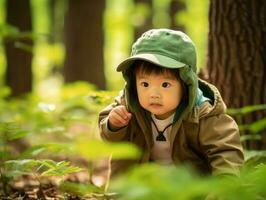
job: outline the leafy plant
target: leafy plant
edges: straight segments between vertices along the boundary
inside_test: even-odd
[[[261,140],[262,138],[261,134],[266,128],[266,118],[262,118],[262,119],[256,121],[249,124],[241,124],[241,119],[247,115],[257,111],[262,111],[266,110],[266,104],[259,104],[257,105],[253,105],[247,106],[240,108],[234,109],[236,108],[231,108],[227,110],[227,113],[235,117],[239,125],[240,132],[244,132],[247,131],[252,134],[242,134],[241,137],[241,141],[252,140]]]
[[[76,142],[76,148],[79,153],[88,159],[91,160],[106,158],[110,157],[110,156],[114,159],[134,159],[139,158],[140,154],[140,150],[134,145],[130,143],[123,142],[117,143],[104,142],[99,140],[91,140],[83,141],[85,140],[81,141]]]
[[[82,169],[78,167],[74,166],[73,166],[68,162],[64,161],[56,162],[52,160],[47,159],[41,160],[28,159],[25,159],[21,160],[9,160],[5,162],[4,161],[4,165],[3,169],[6,177],[11,178],[16,178],[24,175],[28,175],[34,177],[39,183],[40,191],[42,191],[42,188],[41,177],[57,176],[61,177],[61,181],[63,180],[64,176],[81,171]]]
[[[7,175],[5,170],[4,163],[6,160],[10,159],[15,156],[11,153],[12,151],[11,146],[7,143],[13,140],[17,140],[17,139],[25,137],[28,133],[29,135],[29,131],[23,130],[15,123],[13,122],[4,122],[0,124],[0,168],[1,184],[2,182],[4,192],[6,193],[7,184],[10,178]]]
[[[259,165],[254,169],[244,171],[240,177],[203,177],[196,174],[188,168],[180,167],[178,168],[166,166],[161,166],[154,164],[146,164],[133,169],[115,180],[114,181],[111,186],[111,191],[118,192],[122,196],[119,199],[131,200],[136,199],[140,200],[149,199],[174,199],[186,200],[195,199],[217,199],[221,198],[226,200],[233,199],[251,200],[256,199],[265,198],[266,165],[263,164]]]
[[[76,195],[80,196],[84,196],[89,194],[92,193],[104,193],[104,192],[103,188],[98,187],[90,183],[86,184],[75,183],[69,182],[62,182],[64,183],[60,184],[60,190]]]

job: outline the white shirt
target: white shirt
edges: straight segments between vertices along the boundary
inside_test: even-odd
[[[170,149],[170,134],[171,132],[172,126],[168,127],[164,132],[163,135],[165,136],[166,140],[167,141],[157,141],[156,138],[158,135],[156,128],[152,122],[152,129],[154,145],[152,146],[151,153],[151,159],[160,164],[169,164],[173,163],[171,156],[172,152],[172,149]],[[163,131],[165,127],[172,123],[173,122],[174,114],[167,118],[168,119],[161,120],[157,119],[153,114],[151,116],[159,131]]]

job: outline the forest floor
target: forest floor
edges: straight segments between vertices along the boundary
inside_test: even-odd
[[[116,195],[113,193],[91,193],[84,195],[77,195],[62,191],[59,187],[60,178],[56,177],[42,178],[42,180],[37,180],[31,176],[24,176],[16,180],[10,182],[6,185],[5,192],[1,187],[0,194],[0,199],[3,200],[110,200],[115,199]],[[90,181],[88,173],[80,172],[73,175],[69,175],[65,180],[66,181],[76,183],[82,183]]]
[[[24,175],[16,179],[10,181],[3,186],[3,180],[0,181],[0,200],[112,200],[117,199],[117,194],[104,192],[107,183],[108,171],[107,160],[103,160],[97,164],[93,163],[95,167],[92,174],[89,170],[85,170],[64,176],[38,177],[38,175]],[[70,186],[62,187],[62,182],[65,183],[75,184],[79,186]],[[88,163],[84,164],[83,162],[83,166],[88,166]],[[86,169],[85,167],[82,168]]]

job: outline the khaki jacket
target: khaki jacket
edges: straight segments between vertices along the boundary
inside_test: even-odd
[[[213,92],[214,100],[212,104],[205,102],[202,105],[193,107],[192,111],[181,119],[176,121],[172,128],[171,133],[170,140],[172,151],[172,158],[175,165],[185,164],[189,164],[200,172],[217,175],[222,174],[237,174],[244,161],[243,150],[240,140],[240,136],[238,127],[234,120],[229,116],[225,112],[226,107],[217,89],[212,85],[199,79],[199,83]],[[131,142],[137,145],[142,151],[142,155],[140,159],[135,161],[123,160],[116,160],[112,161],[112,173],[115,174],[124,170],[136,163],[140,163],[149,162],[151,149],[153,142],[151,128],[151,122],[144,118],[141,112],[136,111],[132,116],[131,120],[127,126],[113,133],[108,127],[108,114],[114,107],[126,103],[124,93],[116,98],[115,102],[104,109],[99,116],[99,124],[101,137],[105,140],[114,142],[123,141]]]

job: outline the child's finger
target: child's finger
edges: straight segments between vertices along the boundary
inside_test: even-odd
[[[123,106],[120,108],[121,112],[121,113],[124,119],[128,120],[131,116],[131,113],[129,113],[125,106]]]
[[[123,118],[119,112],[115,111],[112,113],[114,119],[120,123],[121,125],[122,123],[122,125],[127,123],[127,120]]]

